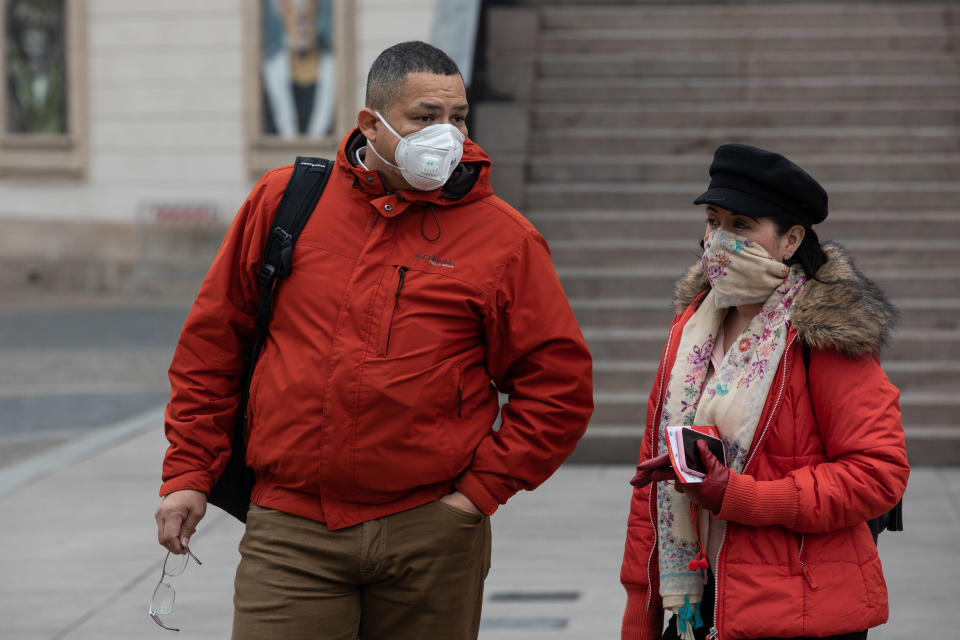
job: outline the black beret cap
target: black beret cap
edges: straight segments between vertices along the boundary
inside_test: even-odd
[[[708,189],[695,200],[694,204],[713,204],[736,213],[756,218],[786,214],[796,219],[798,223],[808,226],[822,222],[828,215],[828,197],[822,186],[805,171],[782,155],[743,144],[725,144],[717,148],[709,172],[711,179]]]

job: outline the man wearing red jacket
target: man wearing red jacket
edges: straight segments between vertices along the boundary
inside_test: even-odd
[[[526,219],[491,192],[489,157],[466,136],[467,101],[456,63],[431,45],[409,41],[385,50],[372,65],[357,128],[342,141],[328,185],[296,244],[292,273],[277,290],[271,326],[250,386],[247,462],[257,475],[236,580],[234,638],[476,638],[490,551],[489,515],[520,489],[532,490],[550,476],[574,448],[592,413],[591,357],[553,268],[546,242]],[[161,545],[182,554],[206,508],[206,496],[228,460],[239,399],[243,346],[252,338],[259,291],[255,281],[270,223],[292,171],[290,166],[268,172],[254,187],[232,225],[188,316],[170,370],[172,394],[166,413],[167,450],[157,520]],[[498,391],[509,395],[497,431]]]

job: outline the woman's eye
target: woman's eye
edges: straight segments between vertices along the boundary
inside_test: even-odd
[[[707,225],[710,226],[717,226],[717,224],[716,220],[712,219],[707,219]]]

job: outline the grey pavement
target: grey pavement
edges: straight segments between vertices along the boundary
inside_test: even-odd
[[[160,407],[137,418],[83,436],[89,441],[106,432],[94,448],[72,445],[74,450],[52,449],[41,456],[52,469],[22,469],[29,461],[0,470],[0,512],[4,518],[0,541],[0,637],[21,640],[46,639],[121,639],[165,637],[147,616],[147,603],[160,574],[162,551],[157,545],[152,513],[157,503],[158,474],[165,444],[161,431]],[[616,638],[625,598],[618,581],[629,493],[630,466],[565,466],[539,490],[518,495],[493,516],[494,564],[487,582],[481,638],[485,640],[526,640]],[[950,637],[960,623],[957,571],[960,566],[960,546],[955,543],[960,526],[960,468],[921,468],[913,471],[905,503],[907,532],[883,534],[880,550],[891,595],[891,622],[871,633],[872,638],[894,639],[910,637],[919,629],[935,637]],[[178,601],[168,620],[183,629],[178,639],[229,637],[233,572],[238,559],[239,523],[211,508],[191,546],[204,565],[191,564],[183,575],[173,579]],[[10,481],[18,473],[29,475],[26,482]]]
[[[0,468],[67,443],[102,425],[113,423],[164,402],[170,392],[165,373],[190,302],[184,299],[100,298],[92,295],[33,294],[5,294],[0,312]]]

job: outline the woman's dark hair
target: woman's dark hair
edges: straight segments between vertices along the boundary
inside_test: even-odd
[[[816,275],[820,268],[827,262],[827,258],[822,248],[817,234],[811,226],[804,225],[789,215],[776,215],[771,217],[777,228],[777,233],[781,235],[785,234],[794,226],[799,224],[805,228],[805,234],[803,240],[792,256],[786,261],[787,265],[799,264],[809,279],[816,279]]]

